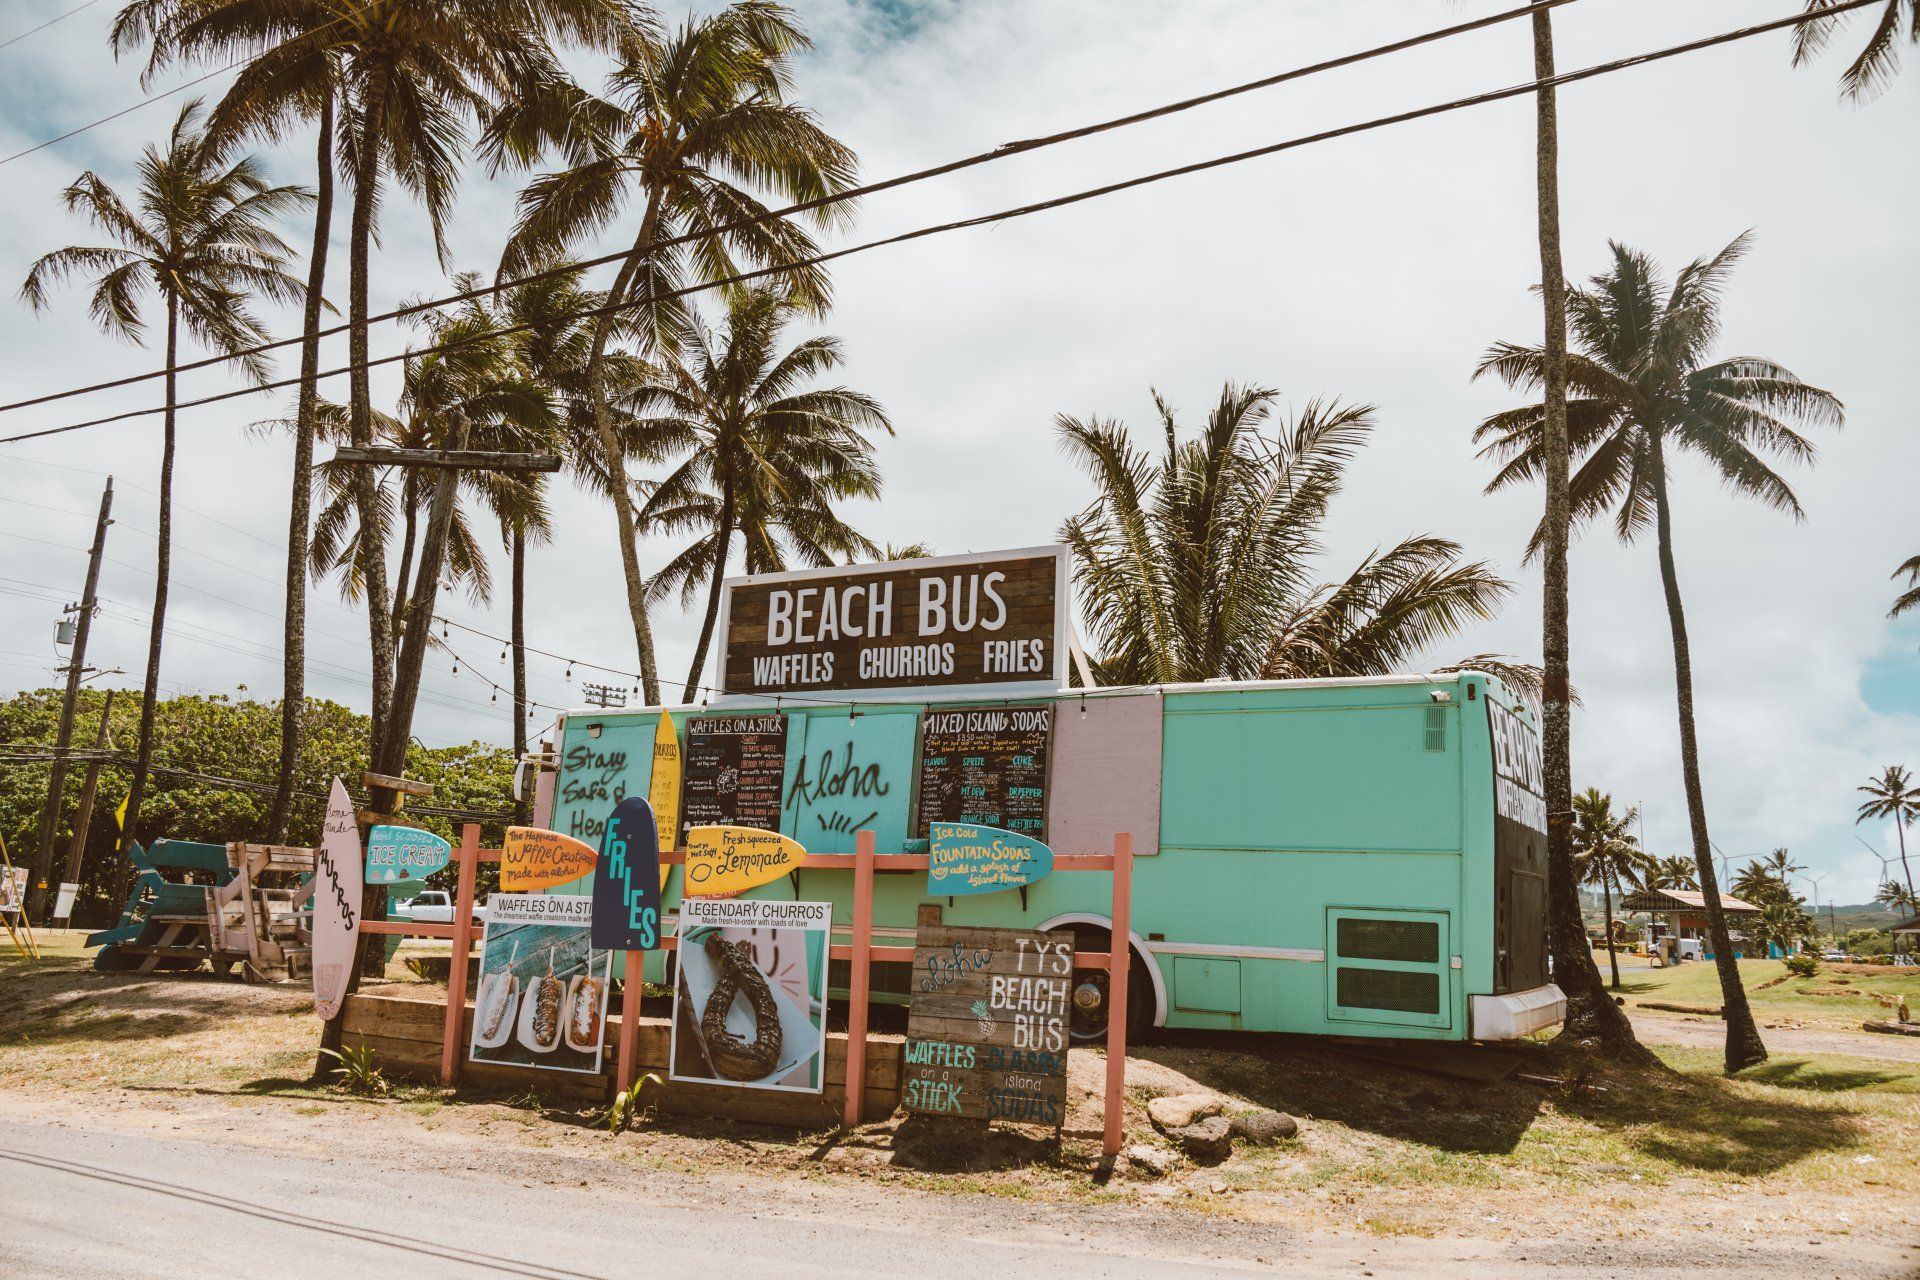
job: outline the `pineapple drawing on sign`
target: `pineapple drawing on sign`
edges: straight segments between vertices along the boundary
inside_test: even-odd
[[[988,1003],[984,998],[972,1002],[971,1010],[978,1020],[978,1029],[981,1037],[988,1037],[993,1033],[994,1023]]]

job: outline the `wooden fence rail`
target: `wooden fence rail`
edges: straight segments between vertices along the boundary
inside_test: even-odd
[[[873,945],[873,878],[876,870],[927,870],[929,854],[875,853],[873,832],[861,831],[853,854],[807,854],[804,869],[848,869],[854,873],[854,906],[849,943],[829,945],[829,958],[849,961],[848,1062],[843,1124],[850,1129],[859,1122],[864,1103],[871,968],[875,962],[913,962],[913,946]],[[1122,1133],[1130,969],[1129,950],[1133,858],[1131,834],[1120,833],[1110,855],[1056,855],[1054,871],[1111,871],[1112,877],[1110,952],[1075,952],[1075,969],[1109,972],[1103,1152],[1110,1157],[1119,1151]],[[477,865],[501,861],[500,849],[480,847],[478,825],[465,824],[457,851],[457,886],[452,923],[441,924],[394,920],[361,922],[363,933],[444,939],[452,944],[440,1069],[441,1085],[451,1087],[459,1081],[465,1039],[465,990],[475,927],[473,914]],[[645,951],[627,951],[624,962],[624,988],[615,1085],[624,1092],[635,1080]],[[685,853],[661,852],[660,866],[684,865]],[[678,937],[662,937],[659,950],[677,950]]]

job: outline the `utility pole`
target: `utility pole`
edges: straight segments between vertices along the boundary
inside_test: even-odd
[[[45,924],[48,914],[45,909],[52,863],[53,843],[62,799],[66,768],[91,623],[96,607],[96,594],[106,532],[111,522],[112,480],[109,476],[103,491],[82,600],[77,608],[78,616],[73,652],[67,670],[67,681],[52,765],[47,801],[41,819],[38,842],[31,869],[28,907],[30,919]]]
[[[95,756],[88,761],[79,808],[76,815],[75,826],[67,854],[64,872],[53,915],[58,923],[69,921],[80,881],[80,875],[102,764],[102,754],[109,743],[109,722],[115,690],[107,689],[95,742]],[[66,896],[67,885],[74,885],[73,896]]]

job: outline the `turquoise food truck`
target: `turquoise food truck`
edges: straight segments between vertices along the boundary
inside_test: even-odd
[[[1130,1024],[1437,1040],[1508,1040],[1560,1021],[1565,1002],[1546,970],[1544,814],[1535,713],[1495,678],[1475,671],[1354,679],[1186,684],[1123,689],[1019,686],[985,698],[977,688],[936,682],[955,667],[955,646],[929,643],[905,678],[922,683],[869,696],[828,691],[726,694],[700,706],[572,711],[560,721],[544,824],[598,845],[612,807],[627,795],[660,795],[653,763],[663,742],[683,826],[715,819],[782,830],[813,852],[851,852],[855,831],[873,830],[879,853],[922,850],[929,818],[944,813],[1032,834],[1060,854],[1110,853],[1116,831],[1134,836]],[[1071,931],[1082,945],[1107,949],[1110,875],[1076,870],[1009,890],[947,899],[929,893],[925,872],[879,872],[874,894],[875,941],[909,942],[921,902],[942,902],[947,924]],[[750,895],[832,900],[839,937],[853,914],[851,872],[805,868]],[[1073,996],[1075,1036],[1102,1036],[1109,1014],[1104,973],[1085,973]],[[905,1002],[910,986],[905,964],[875,966],[875,999]],[[1028,649],[986,648],[981,662],[1031,666]],[[779,678],[823,670],[759,658]],[[663,898],[670,922],[682,886],[675,872]],[[992,623],[995,582],[974,616]],[[1024,606],[1010,594],[999,615],[1016,619]],[[655,953],[647,976],[664,979]]]

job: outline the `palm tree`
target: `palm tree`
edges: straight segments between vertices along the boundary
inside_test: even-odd
[[[1613,900],[1623,882],[1630,883],[1645,877],[1655,866],[1653,859],[1642,850],[1631,829],[1639,814],[1636,806],[1617,816],[1612,812],[1612,797],[1590,787],[1573,798],[1574,814],[1573,844],[1575,865],[1583,883],[1599,887],[1602,891],[1606,938],[1611,971],[1611,986],[1616,990],[1621,986],[1614,936]]]
[[[349,243],[350,441],[363,447],[373,440],[374,418],[367,369],[369,268],[375,218],[384,177],[391,176],[422,201],[443,256],[442,230],[466,151],[466,120],[491,119],[498,104],[549,98],[566,79],[549,46],[554,39],[612,48],[632,38],[637,16],[622,0],[273,0],[134,0],[116,24],[115,45],[123,48],[152,36],[158,62],[174,57],[250,59],[222,106],[222,128],[273,136],[318,112],[325,132],[336,112],[344,126],[340,153],[353,189]],[[382,772],[400,773],[410,725],[388,725],[395,676],[386,565],[371,558],[359,568],[369,596],[374,765]],[[359,523],[373,527],[381,517],[372,468],[360,467],[352,476]]]
[[[283,679],[280,748],[274,799],[265,837],[268,843],[283,843],[290,823],[298,761],[304,737],[306,566],[309,554],[310,497],[317,408],[321,324],[334,192],[334,137],[338,60],[329,53],[334,7],[314,0],[280,0],[273,4],[224,0],[136,0],[118,14],[111,37],[116,56],[150,41],[143,86],[176,58],[246,60],[209,116],[208,132],[220,138],[279,140],[310,118],[316,123],[314,221],[305,292],[299,393],[292,425],[294,442],[283,624]]]
[[[1061,537],[1072,553],[1076,588],[1100,657],[1096,663],[1103,684],[1137,684],[1285,675],[1355,674],[1385,669],[1473,617],[1488,617],[1508,587],[1481,564],[1456,565],[1457,547],[1438,538],[1416,537],[1368,558],[1344,584],[1317,584],[1310,575],[1322,524],[1348,464],[1373,428],[1371,407],[1315,402],[1264,437],[1277,392],[1227,384],[1197,438],[1185,438],[1170,405],[1156,395],[1164,446],[1158,457],[1134,445],[1124,423],[1109,419],[1056,418],[1064,449],[1095,479],[1097,497],[1062,526]]]
[[[1892,881],[1887,881],[1880,885],[1876,893],[1875,901],[1909,915],[1920,914],[1920,898],[1904,886]]]
[[[1626,542],[1653,526],[1673,642],[1683,772],[1694,854],[1721,977],[1728,1028],[1727,1068],[1732,1072],[1764,1059],[1764,1052],[1730,951],[1713,870],[1696,740],[1690,649],[1674,561],[1667,454],[1685,449],[1703,456],[1731,488],[1798,517],[1801,509],[1789,485],[1762,460],[1762,451],[1810,461],[1815,447],[1789,425],[1789,419],[1837,426],[1843,418],[1839,400],[1768,359],[1742,357],[1707,363],[1707,354],[1719,332],[1721,286],[1749,242],[1743,234],[1714,257],[1689,263],[1667,289],[1651,257],[1614,243],[1612,268],[1569,296],[1569,317],[1580,350],[1567,356],[1568,384],[1577,394],[1568,407],[1571,458],[1584,459],[1568,483],[1571,515],[1584,522],[1615,506],[1615,531]],[[1535,404],[1495,414],[1475,431],[1483,455],[1505,460],[1489,491],[1540,475],[1545,463],[1543,406]],[[1550,360],[1544,349],[1501,342],[1489,351],[1475,375],[1495,374],[1517,389],[1541,387]],[[1532,546],[1541,547],[1552,522],[1543,522]]]
[[[1753,940],[1761,945],[1776,944],[1787,954],[1792,954],[1801,942],[1817,935],[1817,925],[1798,900],[1790,896],[1769,902],[1762,909],[1752,927]]]
[[[1908,581],[1908,588],[1897,597],[1888,617],[1897,617],[1909,611],[1920,607],[1920,555],[1916,555],[1903,562],[1891,576],[1896,582],[1904,575]]]
[[[1616,1059],[1650,1066],[1654,1057],[1638,1043],[1627,1016],[1604,989],[1587,940],[1573,862],[1572,825],[1571,709],[1574,701],[1569,662],[1569,579],[1567,550],[1572,524],[1568,488],[1565,283],[1559,215],[1557,89],[1551,12],[1543,7],[1531,15],[1533,70],[1536,83],[1536,226],[1543,310],[1542,429],[1545,445],[1542,562],[1542,667],[1540,684],[1543,790],[1547,815],[1547,921],[1554,976],[1569,1002],[1561,1036],[1571,1044],[1589,1045]]]
[[[122,829],[122,850],[132,841],[149,772],[171,565],[171,499],[176,447],[176,373],[181,330],[213,353],[231,354],[245,377],[263,381],[269,368],[262,356],[233,354],[263,341],[265,331],[249,305],[252,297],[292,303],[303,295],[300,281],[287,272],[291,251],[271,227],[313,197],[301,187],[271,185],[253,157],[232,158],[231,145],[204,132],[202,103],[196,98],[181,108],[164,148],[146,147],[138,165],[138,198],[131,207],[98,175],[86,171],[63,193],[67,209],[84,215],[117,243],[105,246],[72,246],[47,254],[35,263],[21,288],[22,298],[37,312],[48,307],[50,288],[75,273],[95,276],[89,311],[102,331],[137,342],[144,339],[143,304],[150,291],[161,299],[166,315],[163,444],[159,486],[155,588],[135,764]]]
[[[1655,892],[1666,889],[1697,890],[1697,870],[1691,858],[1681,855],[1673,855],[1654,860],[1640,877],[1639,884],[1644,891]]]
[[[1920,43],[1920,5],[1914,0],[1884,0],[1869,40],[1841,75],[1843,96],[1861,102],[1884,89],[1898,71],[1900,29],[1904,20],[1907,43]],[[1854,17],[1854,12],[1828,13],[1843,0],[1805,0],[1804,7],[1807,14],[1827,14],[1815,20],[1801,23],[1795,30],[1793,66],[1805,65],[1827,46],[1836,30]]]
[[[1757,906],[1793,897],[1789,876],[1804,869],[1801,865],[1792,862],[1788,850],[1778,847],[1768,856],[1751,860],[1740,872],[1730,887],[1735,896]]]
[[[1882,775],[1857,789],[1869,797],[1858,809],[1856,825],[1871,820],[1893,819],[1895,826],[1902,865],[1909,894],[1913,892],[1914,885],[1908,861],[1904,835],[1905,828],[1920,817],[1920,784],[1916,784],[1909,771],[1902,765],[1887,765]]]
[[[677,589],[686,604],[706,585],[705,613],[681,698],[692,702],[717,620],[725,573],[736,536],[742,541],[746,573],[782,571],[794,560],[816,567],[850,555],[874,556],[880,549],[839,517],[835,508],[850,499],[878,497],[881,483],[868,432],[893,433],[883,409],[870,397],[842,386],[818,387],[812,384],[843,362],[840,341],[827,335],[811,337],[783,351],[780,340],[797,307],[776,288],[737,290],[727,298],[723,330],[715,334],[692,318],[677,326],[660,362],[629,401],[637,431],[656,461],[684,455],[678,466],[652,489],[640,514],[642,529],[699,535],[655,575],[650,591],[659,596]]]
[[[376,416],[382,443],[414,449],[467,447],[495,453],[529,453],[551,447],[559,428],[552,395],[521,360],[512,339],[479,340],[513,321],[505,312],[472,301],[460,309],[425,321],[430,347],[456,343],[451,350],[430,350],[406,362],[398,414]],[[493,583],[482,541],[461,502],[448,507],[442,551],[435,556],[420,541],[429,535],[437,492],[416,470],[406,469],[396,478],[390,475],[379,484],[381,519],[374,536],[383,536],[395,514],[403,530],[390,623],[397,645],[403,645],[411,627],[426,627],[431,611],[413,618],[443,575],[465,585],[475,602],[489,600]],[[317,469],[324,500],[312,537],[315,576],[337,569],[349,600],[363,596],[366,526],[356,524],[349,465],[330,462]],[[540,485],[520,472],[469,471],[457,473],[456,487],[473,495],[490,511],[509,540],[515,527],[540,537],[549,525]],[[319,415],[326,435],[337,435],[348,415],[335,404]],[[464,274],[453,280],[456,291],[477,286],[478,276]],[[385,561],[384,545],[372,554]]]
[[[489,138],[496,153],[513,158],[555,141],[575,160],[572,167],[536,178],[522,195],[518,220],[502,260],[502,274],[544,261],[605,230],[637,199],[640,211],[631,247],[606,295],[605,312],[594,325],[585,376],[586,396],[616,518],[629,609],[647,701],[659,702],[658,675],[648,611],[648,591],[638,563],[637,527],[608,370],[612,341],[625,325],[651,346],[667,342],[685,310],[672,296],[689,270],[710,281],[735,274],[742,263],[760,266],[794,262],[814,252],[814,242],[800,226],[783,218],[733,225],[768,213],[754,189],[791,201],[811,200],[845,190],[854,183],[855,156],[786,96],[793,57],[810,43],[791,13],[778,5],[748,0],[711,15],[694,17],[668,36],[649,31],[625,48],[605,101],[565,87],[527,97],[498,121]],[[823,306],[828,293],[824,271],[814,266],[783,273],[790,295],[807,306]],[[810,215],[818,226],[844,223],[852,210],[836,203]]]

